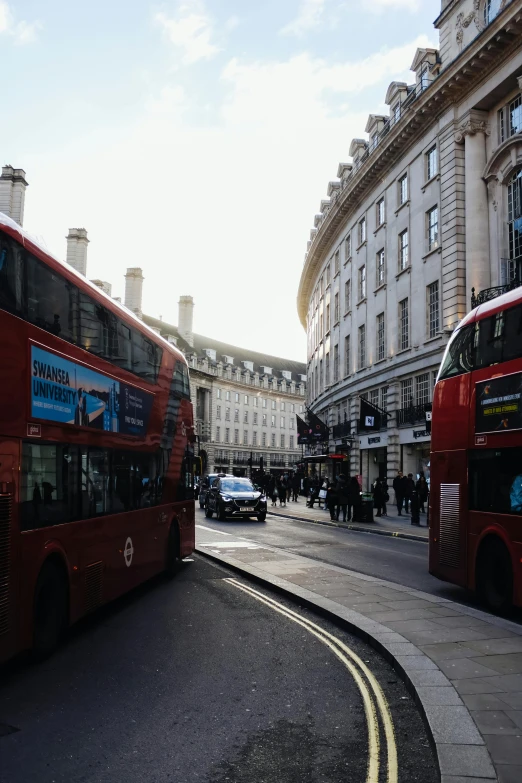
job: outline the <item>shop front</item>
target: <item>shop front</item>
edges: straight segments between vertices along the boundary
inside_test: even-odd
[[[373,483],[378,478],[387,478],[387,458],[388,436],[387,432],[382,432],[365,435],[359,435],[359,441],[360,473],[362,476],[362,485],[363,491],[370,491]]]
[[[431,439],[430,434],[426,430],[425,426],[421,425],[415,427],[401,429],[399,432],[400,456],[400,464],[402,472],[406,475],[412,473],[415,480],[419,477],[421,471],[429,482],[430,446]]]

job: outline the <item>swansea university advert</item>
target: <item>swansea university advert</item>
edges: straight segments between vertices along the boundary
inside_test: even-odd
[[[145,436],[152,405],[153,395],[133,386],[116,380],[77,363],[32,345],[31,350],[31,414],[33,418],[73,425],[138,436]]]

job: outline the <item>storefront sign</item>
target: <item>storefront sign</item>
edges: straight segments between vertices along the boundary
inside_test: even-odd
[[[522,373],[516,373],[511,375],[496,378],[476,384],[476,416],[475,433],[481,433],[522,429]]]
[[[145,436],[154,395],[102,374],[82,365],[32,345],[31,350],[31,416],[38,419],[138,436]]]
[[[413,433],[413,437],[416,439],[429,436],[429,432],[425,430],[419,430],[415,431],[414,429]]]
[[[381,439],[380,436],[375,436],[377,437],[368,437],[368,444],[373,444],[380,443]]]

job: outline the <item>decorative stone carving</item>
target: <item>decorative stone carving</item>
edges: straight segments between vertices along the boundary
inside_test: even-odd
[[[490,200],[495,212],[496,212],[498,207],[497,194],[497,188],[498,182],[496,178],[491,178],[487,183],[488,192]]]
[[[484,120],[470,116],[461,124],[461,125],[456,133],[455,138],[457,143],[462,143],[467,135],[474,135],[477,133],[483,133],[488,136],[491,134],[488,122]]]
[[[473,0],[473,10],[468,15],[464,15],[462,12],[457,15],[456,24],[456,39],[460,49],[462,48],[464,29],[466,29],[473,21],[479,33],[483,31],[487,25],[484,19],[484,3],[488,0]],[[498,14],[502,11],[510,0],[502,0],[499,7]]]

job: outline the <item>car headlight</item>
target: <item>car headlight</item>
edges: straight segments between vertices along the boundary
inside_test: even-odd
[[[223,495],[222,498],[225,502],[229,502],[233,500],[232,499],[230,496]]]

